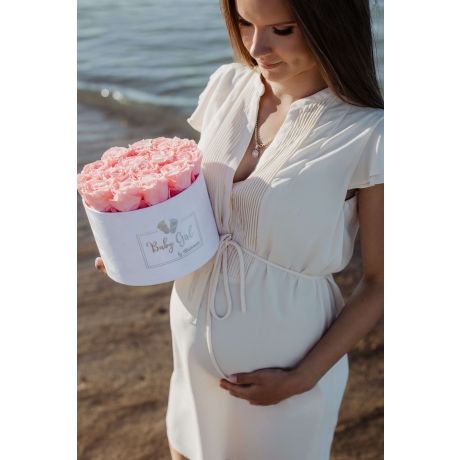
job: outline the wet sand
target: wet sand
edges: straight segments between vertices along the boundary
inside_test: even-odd
[[[129,287],[114,282],[94,269],[94,260],[98,252],[82,206],[78,199],[78,460],[170,460],[165,423],[169,384],[172,368],[172,353],[169,320],[169,298],[173,283],[144,287]],[[331,456],[331,460],[383,460],[383,321],[349,353],[350,375],[340,414]],[[118,143],[109,137],[95,144],[89,134],[79,142],[79,163],[97,160],[105,149],[113,145],[126,145],[149,135],[144,128],[135,127]],[[335,276],[345,298],[349,297],[361,276],[361,258],[358,238],[353,258],[347,268]],[[88,118],[88,125],[80,124],[82,130],[90,134],[90,124],[100,131],[102,120]],[[118,120],[119,130],[127,120]],[[107,126],[107,131],[112,131],[114,126]]]

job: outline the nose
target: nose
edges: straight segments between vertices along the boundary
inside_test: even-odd
[[[249,51],[250,51],[251,56],[255,59],[265,56],[271,53],[271,49],[268,42],[266,35],[263,31],[259,31],[255,30],[254,33],[252,43]]]

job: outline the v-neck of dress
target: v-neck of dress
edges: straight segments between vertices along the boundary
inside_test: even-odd
[[[254,212],[258,209],[265,191],[282,166],[296,150],[300,142],[308,136],[328,103],[330,91],[328,88],[308,97],[295,101],[291,106],[283,123],[272,142],[265,151],[254,169],[243,181],[233,182],[237,170],[247,149],[254,131],[260,99],[266,89],[258,72],[253,72],[245,85],[230,106],[227,114],[206,146],[206,153],[203,165],[208,191],[212,204],[217,225],[221,234],[230,233],[230,223],[232,219],[233,208],[241,199],[250,202]],[[246,247],[253,247],[252,243]]]
[[[233,182],[235,174],[238,169],[251,142],[259,110],[260,100],[265,92],[265,86],[262,80],[262,75],[259,68],[256,68],[254,72],[254,85],[256,89],[257,98],[255,100],[256,109],[251,119],[248,119],[248,126],[252,126],[252,131],[244,149],[238,159],[238,161],[232,175],[232,193],[235,186],[244,184],[250,179],[267,160],[279,142],[281,134],[285,132],[289,124],[292,112],[301,108],[302,106],[317,102],[329,97],[333,94],[329,87],[319,91],[309,96],[297,100],[292,103],[281,126],[270,144],[263,153],[256,165],[249,175],[244,180]]]

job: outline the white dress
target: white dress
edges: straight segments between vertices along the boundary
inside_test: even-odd
[[[347,190],[383,183],[383,110],[354,107],[339,100],[329,88],[293,103],[279,132],[261,157],[256,168],[246,180],[233,184],[234,174],[251,140],[257,116],[259,100],[265,89],[259,72],[238,64],[221,66],[212,76],[188,122],[201,132],[200,147],[203,151],[203,171],[221,240],[218,252],[207,264],[189,275],[175,281],[170,304],[174,362],[167,416],[168,439],[175,449],[191,460],[328,460],[338,413],[348,374],[347,357],[342,358],[318,383],[312,390],[270,406],[254,406],[219,387],[220,378],[233,374],[267,368],[291,368],[303,358],[330,326],[343,306],[343,299],[331,274],[343,269],[350,260],[358,227],[357,196],[345,201]]]

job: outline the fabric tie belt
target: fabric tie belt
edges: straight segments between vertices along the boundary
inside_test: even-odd
[[[212,362],[216,370],[224,379],[228,378],[222,371],[218,365],[212,347],[211,324],[213,316],[217,320],[224,320],[228,318],[231,313],[232,307],[232,301],[230,293],[227,267],[228,257],[227,248],[233,245],[237,252],[239,260],[240,286],[240,304],[242,313],[246,313],[245,290],[245,274],[243,252],[248,254],[252,257],[266,264],[283,271],[303,278],[312,279],[325,279],[328,275],[312,276],[303,274],[293,271],[262,258],[243,247],[233,240],[231,234],[225,234],[220,236],[220,241],[211,274],[207,306],[207,313],[206,336],[209,354]],[[224,288],[227,301],[227,308],[226,312],[223,316],[219,316],[215,309],[215,298],[221,266],[222,266]]]

